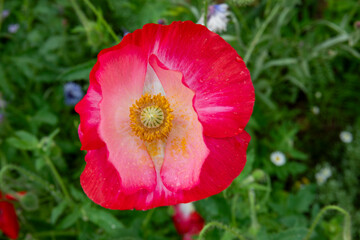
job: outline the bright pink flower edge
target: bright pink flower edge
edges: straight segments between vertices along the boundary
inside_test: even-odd
[[[106,145],[98,133],[99,124],[101,120],[99,106],[102,97],[101,86],[95,76],[100,66],[99,60],[95,65],[90,74],[90,85],[86,95],[75,107],[80,116],[79,135],[83,150],[88,150],[85,159],[87,163],[84,171],[81,176],[81,184],[86,194],[96,203],[110,209],[147,209],[155,207],[199,200],[220,192],[231,184],[232,180],[242,171],[246,161],[246,149],[251,137],[243,130],[251,115],[254,103],[254,91],[249,72],[244,63],[233,48],[220,37],[203,26],[189,22],[175,22],[170,25],[147,24],[143,28],[125,36],[121,43],[113,47],[104,50],[99,53],[98,57],[108,52],[133,46],[142,50],[148,61],[149,57],[154,53],[165,68],[182,72],[184,84],[195,92],[193,106],[203,127],[204,141],[210,152],[202,167],[198,184],[192,188],[167,194],[160,192],[151,193],[144,189],[132,194],[121,191],[121,177],[108,160],[108,151]],[[152,201],[145,201],[149,194],[153,194]],[[231,111],[227,110],[230,105]]]

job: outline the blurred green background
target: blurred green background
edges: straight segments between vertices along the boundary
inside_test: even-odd
[[[219,194],[195,203],[196,208],[207,223],[218,222],[204,234],[205,239],[218,239],[295,240],[303,240],[317,217],[322,217],[309,238],[315,240],[360,239],[360,84],[360,0],[228,0],[230,16],[226,31],[219,34],[234,47],[247,63],[256,92],[255,109],[247,128],[252,138],[248,151],[248,161],[244,170],[228,189]],[[187,20],[198,21],[204,11],[204,2],[199,0],[0,0],[0,9],[3,14],[0,22],[0,187],[2,192],[26,191],[28,196],[15,203],[20,224],[20,239],[180,239],[171,221],[172,207],[162,207],[146,211],[114,211],[101,208],[89,200],[83,192],[79,183],[79,177],[85,165],[77,134],[79,117],[74,110],[75,101],[88,87],[88,76],[100,50],[117,44],[126,32],[131,32],[150,22]],[[270,156],[275,152],[281,152],[286,157],[286,163],[280,166],[273,163]],[[340,212],[331,207],[319,212],[327,205],[338,205]],[[209,2],[217,5],[225,1]],[[0,234],[0,239],[8,238]]]

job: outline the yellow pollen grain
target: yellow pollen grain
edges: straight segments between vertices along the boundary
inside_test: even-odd
[[[185,152],[186,154],[186,147],[187,143],[185,138],[183,138],[181,142],[181,149],[184,155]]]

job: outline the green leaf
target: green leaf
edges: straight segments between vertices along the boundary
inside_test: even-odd
[[[41,53],[45,54],[49,52],[49,51],[56,50],[60,49],[61,45],[63,44],[65,39],[64,38],[63,36],[53,36],[49,38],[48,38],[45,42],[41,49]]]
[[[40,109],[42,110],[38,111],[32,119],[34,121],[40,123],[45,123],[51,125],[55,125],[57,123],[58,119],[56,115],[45,109]]]
[[[293,175],[295,175],[305,172],[307,168],[305,164],[300,163],[296,162],[288,162],[287,167],[288,171]]]
[[[256,94],[256,98],[257,97],[265,103],[269,109],[274,110],[278,109],[277,108],[274,102],[266,95],[258,91]]]
[[[40,171],[46,164],[43,158],[37,158],[35,161],[35,167],[37,171]]]
[[[339,35],[333,38],[331,38],[314,47],[313,50],[314,54],[315,53],[321,50],[329,48],[335,45],[348,40],[349,38],[350,37],[346,34],[341,34],[343,35]]]
[[[264,65],[264,69],[275,66],[285,66],[295,64],[299,63],[297,62],[299,61],[295,58],[284,58],[280,59],[277,59],[269,61]]]
[[[51,223],[54,224],[55,224],[58,219],[62,213],[63,213],[67,206],[67,202],[65,201],[62,202],[58,205],[52,209],[50,220]]]
[[[78,208],[74,208],[74,212],[73,212],[65,217],[59,224],[59,228],[61,229],[65,229],[70,227],[70,226],[74,225],[75,222],[79,219],[81,215]]]
[[[105,231],[109,233],[113,233],[118,231],[120,229],[124,228],[123,224],[113,216],[110,212],[110,210],[106,210],[93,208],[86,208],[85,211],[87,215],[89,220],[100,227]]]
[[[288,206],[293,210],[298,213],[304,213],[310,211],[310,206],[315,198],[315,194],[312,192],[312,188],[309,186],[305,186],[295,195],[290,195],[288,201]]]
[[[299,80],[297,79],[299,78],[297,78],[289,75],[284,78],[290,81],[288,82],[290,82],[294,85],[302,90],[303,92],[308,93],[308,90],[303,83]]]
[[[355,57],[355,58],[360,59],[360,53],[353,48],[348,46],[344,44],[340,45],[340,47],[341,48],[349,53]]]
[[[307,154],[306,154],[302,152],[292,148],[292,149],[289,150],[289,152],[292,157],[292,158],[304,160],[307,159]]]
[[[15,133],[16,136],[15,137],[11,137],[7,139],[7,143],[19,149],[28,150],[36,149],[38,146],[38,139],[33,135],[25,131],[20,130]]]
[[[63,81],[71,81],[84,79],[88,79],[89,77],[90,72],[96,61],[97,60],[90,60],[90,61],[77,65],[73,67],[69,68],[62,73],[58,78],[58,80]]]
[[[0,65],[0,87],[1,91],[3,91],[5,95],[12,99],[14,97],[14,93],[13,92],[12,87],[8,82],[8,80],[5,75],[2,65]]]

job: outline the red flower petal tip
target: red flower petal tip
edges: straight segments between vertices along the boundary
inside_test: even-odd
[[[13,203],[10,202],[10,200],[15,200],[14,196],[9,195],[5,195],[3,199],[3,197],[1,191],[0,194],[0,230],[7,236],[11,239],[16,239],[18,238],[19,230],[19,225],[17,217]]]
[[[83,150],[87,150],[86,165],[80,179],[84,191],[94,202],[104,207],[114,209],[144,209],[189,202],[205,198],[220,192],[230,185],[234,178],[240,174],[246,162],[246,149],[251,138],[244,130],[253,110],[255,95],[249,72],[244,63],[235,50],[218,35],[210,31],[206,27],[187,21],[173,23],[169,25],[147,24],[143,28],[126,35],[118,45],[104,50],[99,53],[97,62],[90,73],[90,83],[86,96],[74,107],[80,116],[79,135]]]

